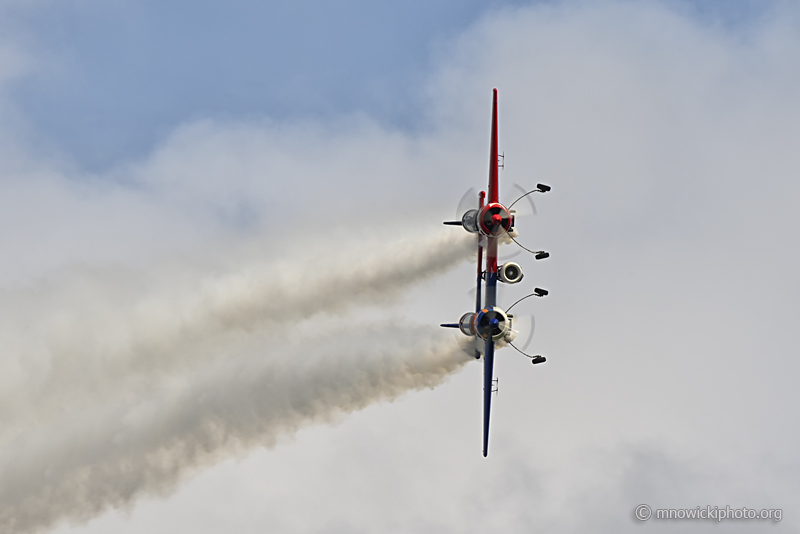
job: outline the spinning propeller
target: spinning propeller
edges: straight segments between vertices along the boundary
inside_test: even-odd
[[[519,184],[514,182],[513,187],[520,196],[506,208],[514,216],[514,227],[516,228],[518,222],[523,221],[537,215],[537,208],[531,196],[535,193],[545,193],[550,191],[551,187],[545,184],[538,184],[536,189],[528,191]],[[476,188],[470,187],[462,196],[457,207],[454,220],[446,222],[447,225],[459,225],[466,224],[468,211],[480,209]],[[522,249],[535,255],[537,260],[546,258],[550,255],[544,251],[535,251],[523,245],[518,239],[515,231],[505,232],[501,230],[500,235],[504,235]],[[505,226],[504,215],[494,214],[494,220],[487,219],[486,224],[493,223],[497,226]],[[519,255],[521,251],[517,250],[498,256],[499,260],[506,261]],[[484,235],[479,235],[479,242],[483,247],[486,242]]]

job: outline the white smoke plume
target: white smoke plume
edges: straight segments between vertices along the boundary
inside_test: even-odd
[[[299,321],[334,315],[359,305],[395,303],[402,289],[439,274],[472,254],[474,238],[462,232],[446,232],[436,236],[390,242],[377,250],[363,250],[357,246],[343,246],[336,254],[307,261],[269,262],[245,266],[223,276],[200,278],[196,287],[164,287],[181,274],[177,272],[154,292],[141,294],[140,283],[127,283],[126,273],[84,273],[34,290],[8,295],[3,299],[1,341],[5,379],[0,397],[2,401],[0,437],[15,430],[15,420],[48,420],[74,408],[87,405],[100,398],[141,395],[167,384],[187,370],[234,355],[236,344],[258,330],[284,331]]]
[[[468,360],[449,337],[431,327],[412,327],[394,322],[387,326],[357,327],[361,318],[345,313],[365,304],[381,306],[395,302],[403,289],[445,271],[473,254],[475,237],[451,231],[439,236],[395,242],[374,251],[346,247],[333,257],[319,257],[315,263],[252,264],[233,273],[205,279],[192,295],[166,290],[161,294],[139,294],[139,285],[117,293],[124,275],[71,277],[69,290],[56,282],[6,298],[0,337],[4,371],[0,471],[0,532],[36,532],[63,520],[84,521],[110,508],[131,504],[140,495],[170,491],[188,474],[216,460],[260,445],[271,446],[279,436],[311,422],[327,421],[376,401],[392,399],[408,390],[433,387]],[[335,328],[319,333],[320,325],[334,322]],[[40,293],[59,294],[56,300]]]
[[[274,445],[280,434],[289,433],[308,423],[333,421],[341,414],[358,410],[376,401],[390,400],[407,391],[434,387],[469,360],[448,337],[433,327],[403,326],[373,330],[340,331],[313,344],[299,342],[287,347],[273,341],[269,348],[207,369],[179,387],[172,388],[142,402],[128,406],[101,405],[53,425],[23,435],[5,446],[0,457],[0,529],[4,532],[36,532],[61,519],[86,520],[112,507],[124,506],[145,493],[166,493],[189,473],[232,454],[241,453],[253,447]]]

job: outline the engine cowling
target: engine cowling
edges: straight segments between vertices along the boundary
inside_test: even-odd
[[[464,213],[462,217],[461,224],[468,232],[473,233],[479,232],[478,223],[479,210],[475,209],[471,209]]]
[[[520,282],[524,276],[521,267],[516,263],[512,262],[508,262],[498,267],[498,279],[504,283],[513,284]]]
[[[459,330],[466,335],[470,336],[474,336],[475,332],[473,326],[473,321],[476,314],[471,312],[468,312],[461,317],[459,321]]]

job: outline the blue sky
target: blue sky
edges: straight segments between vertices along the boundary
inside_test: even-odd
[[[437,64],[438,52],[459,33],[486,14],[531,3],[505,0],[374,2],[363,0],[332,1],[272,1],[240,0],[229,2],[116,1],[108,2],[52,2],[38,8],[12,6],[5,26],[25,40],[44,67],[11,87],[11,96],[33,128],[35,139],[48,143],[88,170],[104,170],[118,161],[144,156],[177,124],[204,117],[269,118],[327,117],[361,110],[391,127],[412,129],[424,122],[425,101],[420,89]],[[768,3],[737,0],[728,2],[674,2],[675,6],[705,23],[744,28],[761,17]]]
[[[459,32],[486,11],[514,4],[510,2],[455,1],[413,2],[238,1],[222,3],[128,2],[60,4],[20,16],[36,47],[47,60],[68,65],[63,71],[21,81],[14,95],[37,129],[91,168],[150,150],[158,136],[179,122],[206,116],[286,118],[300,116],[324,116],[361,110],[403,127],[415,122],[417,95],[413,94],[430,67],[436,44]]]

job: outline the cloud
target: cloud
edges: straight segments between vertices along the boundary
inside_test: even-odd
[[[521,243],[554,253],[547,262],[521,262],[529,283],[551,290],[548,299],[537,299],[535,350],[549,357],[544,367],[501,354],[496,367],[502,389],[494,404],[491,457],[480,459],[480,368],[470,365],[441,391],[428,392],[357,414],[333,430],[299,432],[295,443],[208,471],[164,503],[142,503],[128,520],[109,514],[79,531],[133,531],[147,521],[153,532],[197,520],[195,531],[262,530],[278,523],[290,531],[334,529],[396,531],[492,528],[623,531],[634,528],[631,512],[644,494],[659,508],[682,494],[714,504],[786,508],[783,526],[794,525],[787,495],[795,495],[797,433],[787,421],[795,419],[797,252],[797,201],[798,73],[793,59],[800,50],[794,6],[779,4],[765,17],[734,28],[718,26],[666,3],[549,3],[492,13],[438,52],[439,61],[428,85],[427,131],[408,133],[384,127],[365,116],[340,117],[335,123],[201,120],[178,127],[152,155],[99,176],[75,176],[53,164],[34,181],[30,169],[18,173],[1,198],[26,237],[15,242],[7,224],[3,240],[14,265],[3,267],[8,286],[57,269],[77,257],[92,266],[129,262],[131,270],[146,270],[172,253],[202,267],[185,280],[167,273],[147,284],[185,295],[205,273],[237,272],[231,264],[264,259],[253,244],[262,233],[277,232],[326,276],[338,242],[363,239],[365,255],[380,239],[379,224],[411,233],[447,218],[464,188],[485,183],[491,87],[500,89],[500,141],[506,156],[502,182],[551,183],[553,192],[537,200],[539,216],[521,228]],[[409,291],[402,312],[424,323],[463,312],[455,298],[472,284],[475,269],[466,267]],[[197,375],[178,373],[177,392]]]
[[[65,519],[84,521],[110,508],[129,506],[143,495],[170,491],[191,472],[259,444],[274,444],[277,438],[313,421],[325,421],[378,400],[392,400],[404,390],[432,387],[463,364],[464,356],[448,335],[443,343],[424,326],[409,327],[385,314],[412,287],[446,271],[474,254],[474,237],[450,231],[434,235],[417,231],[420,222],[386,213],[375,225],[366,210],[356,218],[365,224],[352,227],[349,216],[325,226],[326,211],[282,206],[244,226],[236,217],[246,200],[270,204],[269,189],[223,179],[237,163],[267,176],[268,183],[286,183],[259,156],[265,147],[275,153],[273,132],[245,125],[213,128],[201,125],[179,130],[163,150],[137,166],[125,166],[104,177],[78,175],[51,162],[28,162],[5,176],[8,227],[4,239],[19,271],[8,270],[1,313],[3,450],[2,529],[35,532]],[[315,173],[325,173],[337,182],[336,163],[319,157],[316,168],[301,172],[313,183]],[[261,413],[230,427],[229,410]],[[231,140],[242,158],[225,159]],[[358,203],[352,200],[338,205],[344,215]],[[252,136],[251,144],[243,148],[237,141]],[[292,381],[310,379],[306,387]]]

